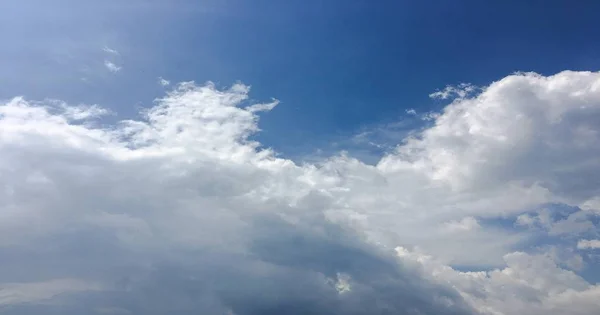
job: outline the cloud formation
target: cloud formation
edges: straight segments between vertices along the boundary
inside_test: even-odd
[[[119,55],[121,54],[116,50],[108,47],[109,46],[104,46],[102,50],[106,53],[109,54],[118,56]]]
[[[504,256],[506,267],[489,271],[469,272],[457,271],[451,267],[438,262],[430,256],[416,252],[411,252],[400,246],[397,250],[398,255],[403,261],[412,263],[421,268],[423,273],[441,282],[451,283],[469,303],[482,314],[530,314],[534,315],[553,314],[575,314],[579,315],[592,314],[600,308],[600,286],[590,284],[573,272],[561,268],[549,257],[545,255],[531,255],[521,252],[514,252]]]
[[[169,85],[170,85],[170,81],[165,79],[162,77],[158,77],[158,82],[161,86],[165,87]]]
[[[109,48],[108,46],[104,46],[102,50],[105,53],[106,57],[104,60],[104,65],[107,70],[113,73],[119,72],[122,68],[121,64],[120,66],[118,62],[119,61],[121,61],[121,54],[115,49]]]
[[[579,249],[600,249],[600,240],[580,240],[579,242],[578,240],[577,247]]]
[[[117,66],[115,63],[108,60],[105,60],[104,63],[105,67],[111,72],[115,73],[120,71],[122,68],[121,66]]]
[[[539,236],[560,238],[559,249],[576,248],[579,240],[597,234],[597,201],[600,197],[600,73],[569,71],[546,77],[531,73],[515,74],[486,86],[478,95],[460,95],[433,118],[432,126],[412,134],[373,166],[343,154],[315,163],[301,164],[282,158],[250,137],[259,131],[258,113],[271,111],[278,103],[254,104],[248,101],[249,88],[241,83],[222,91],[210,83],[201,86],[191,82],[178,84],[138,119],[107,126],[96,119],[107,112],[97,106],[70,106],[57,102],[35,102],[16,97],[0,106],[0,283],[0,312],[11,314],[109,314],[400,314],[587,314],[598,307],[600,291],[548,253],[527,253],[526,245]],[[456,265],[493,269],[487,272],[461,272],[451,267]],[[558,204],[576,209],[564,216],[556,215]]]

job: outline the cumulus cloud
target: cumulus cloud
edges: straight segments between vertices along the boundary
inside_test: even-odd
[[[297,166],[290,161],[276,158],[270,150],[260,148],[249,136],[258,129],[256,111],[271,109],[276,103],[239,106],[247,99],[248,87],[238,84],[225,91],[218,90],[211,84],[200,86],[185,82],[165,96],[139,120],[127,120],[105,130],[53,110],[51,106],[16,98],[0,107],[1,140],[2,232],[0,277],[12,291],[27,287],[28,282],[54,283],[66,277],[84,282],[102,281],[101,290],[82,290],[75,286],[59,285],[43,294],[30,294],[23,298],[8,292],[1,312],[8,314],[39,314],[41,302],[51,298],[53,303],[44,306],[44,313],[60,312],[64,314],[88,313],[94,310],[128,312],[134,314],[162,314],[170,312],[185,314],[208,313],[263,314],[288,313],[367,314],[406,311],[430,314],[470,314],[469,307],[449,288],[432,284],[415,277],[394,262],[389,254],[368,246],[353,230],[325,219],[323,209],[333,202],[329,193],[312,188],[311,176],[320,181],[317,168]],[[77,107],[78,117],[94,118],[96,109]]]
[[[30,283],[52,283],[64,278],[96,285],[72,290],[60,286],[50,294],[30,295],[25,299],[8,299],[0,311],[7,314],[88,313],[99,310],[133,314],[387,314],[391,313],[422,314],[589,314],[599,299],[599,288],[557,263],[551,254],[533,254],[517,250],[538,234],[531,228],[516,230],[510,225],[495,222],[514,217],[514,224],[537,228],[554,237],[586,235],[598,229],[589,209],[600,196],[600,123],[600,72],[564,72],[547,77],[529,73],[511,75],[482,89],[480,94],[461,96],[432,117],[432,126],[411,134],[373,166],[343,153],[315,163],[301,164],[282,158],[250,137],[259,131],[259,113],[273,109],[278,103],[249,104],[249,88],[241,83],[222,91],[210,83],[201,86],[191,82],[178,84],[139,117],[108,126],[93,122],[104,110],[93,106],[71,106],[16,98],[0,105],[0,284],[13,288]],[[544,217],[549,204],[561,204],[578,209],[564,218]],[[452,267],[457,265],[494,271],[464,273]],[[39,300],[54,302],[41,308]]]
[[[600,308],[600,286],[590,284],[573,272],[558,267],[550,257],[543,255],[532,255],[521,252],[513,252],[504,256],[506,267],[489,271],[469,272],[462,272],[442,263],[427,255],[400,247],[396,249],[398,256],[402,261],[413,264],[421,268],[421,273],[440,282],[451,283],[469,303],[482,314],[494,315],[499,314],[576,314],[581,315],[592,314]]]

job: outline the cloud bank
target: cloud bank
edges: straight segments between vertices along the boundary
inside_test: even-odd
[[[459,96],[431,119],[432,125],[411,135],[373,166],[342,153],[317,163],[299,163],[282,158],[250,137],[259,131],[259,114],[273,109],[278,103],[255,104],[249,101],[249,88],[239,83],[224,91],[211,84],[180,83],[135,120],[125,120],[113,125],[102,124],[101,116],[109,112],[97,106],[71,106],[55,101],[37,102],[17,97],[0,105],[0,313],[6,314],[514,314],[589,314],[599,308],[600,288],[573,272],[573,259],[593,265],[593,240],[598,237],[597,215],[600,211],[600,72],[565,72],[546,77],[532,73],[513,74],[489,85],[475,95],[446,90]],[[488,271],[459,271],[458,267]],[[534,244],[540,238],[552,244]]]

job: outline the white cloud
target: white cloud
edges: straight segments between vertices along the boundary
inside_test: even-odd
[[[190,82],[179,85],[144,114],[144,119],[124,121],[117,125],[103,129],[88,122],[94,115],[84,115],[82,121],[73,120],[50,106],[17,98],[1,106],[0,163],[0,201],[0,256],[16,258],[16,263],[3,264],[0,279],[14,278],[24,282],[34,269],[39,277],[75,275],[102,280],[109,284],[101,292],[79,295],[60,294],[66,304],[79,306],[72,313],[84,313],[90,309],[121,309],[136,314],[152,312],[167,313],[174,304],[187,312],[220,313],[229,310],[241,314],[257,312],[271,297],[294,304],[300,296],[314,302],[302,302],[302,308],[312,312],[340,313],[360,306],[371,314],[378,307],[360,302],[378,297],[394,310],[432,308],[443,314],[453,314],[465,307],[457,296],[453,310],[444,310],[433,298],[450,294],[445,291],[428,292],[420,280],[409,286],[401,281],[402,273],[397,268],[383,267],[387,259],[366,248],[355,236],[323,218],[323,210],[332,204],[331,192],[314,187],[326,185],[333,193],[337,180],[311,166],[299,166],[288,160],[276,158],[271,150],[259,150],[259,144],[248,137],[258,130],[256,112],[268,110],[276,103],[239,107],[247,99],[248,87],[236,84],[229,90],[219,91],[211,84],[199,87]],[[341,292],[352,297],[339,304],[331,304]],[[323,279],[337,276],[336,284],[331,288]],[[395,290],[394,299],[383,297],[383,291]],[[26,307],[35,307],[39,300],[32,297]],[[34,249],[17,254],[10,251],[14,248]],[[384,284],[377,283],[378,278],[390,279]],[[103,305],[107,299],[118,305]]]
[[[249,111],[250,112],[257,112],[270,111],[274,108],[279,104],[279,101],[275,100],[274,99],[271,103],[259,104],[255,104],[250,106],[245,109]]]
[[[111,72],[115,73],[120,71],[122,68],[123,67],[119,66],[112,62],[108,60],[105,60],[104,63],[105,67]]]
[[[158,83],[162,86],[164,87],[170,85],[170,81],[165,79],[161,77],[158,77]]]
[[[555,200],[582,203],[596,194],[597,188],[591,185],[581,190],[571,178],[589,178],[598,172],[598,163],[595,158],[600,150],[592,145],[598,142],[598,128],[596,122],[600,114],[598,73],[580,72],[563,72],[551,77],[544,77],[533,74],[512,75],[492,84],[476,97],[457,101],[446,107],[434,126],[426,130],[417,138],[409,139],[407,144],[398,147],[398,152],[383,159],[379,167],[388,171],[417,169],[433,180],[449,184],[455,189],[472,189],[478,186],[487,190],[507,183],[515,183],[522,187],[538,187],[556,195]]]
[[[108,47],[109,46],[104,46],[102,50],[106,53],[111,55],[115,55],[117,56],[121,54],[116,50]]]
[[[83,120],[100,117],[101,116],[107,115],[111,113],[110,111],[97,105],[89,105],[69,106],[63,103],[61,106],[64,111],[63,115],[67,118],[74,120]]]
[[[483,314],[497,315],[524,314],[540,315],[545,314],[593,314],[600,306],[600,286],[590,284],[571,271],[559,268],[547,255],[531,255],[521,252],[515,252],[505,255],[506,267],[489,271],[471,272],[461,272],[441,263],[431,256],[400,247],[396,249],[399,258],[406,263],[413,264],[421,268],[422,273],[429,276],[433,279],[445,283],[451,283],[472,306]]]
[[[577,247],[579,249],[600,249],[600,240],[580,240],[579,242],[578,240]]]
[[[587,211],[593,212],[600,213],[600,197],[596,196],[588,200],[587,200],[580,205],[581,209]]]
[[[471,84],[467,83],[462,83],[456,86],[447,85],[444,89],[430,94],[429,97],[435,99],[440,99],[444,100],[455,97],[459,99],[463,99],[471,95],[479,90],[479,88]]]
[[[303,304],[309,314],[317,305],[334,314],[361,307],[365,314],[380,311],[369,301],[379,299],[391,310],[402,312],[412,308],[435,314],[470,314],[459,296],[475,307],[491,314],[538,314],[585,314],[594,304],[598,289],[547,256],[513,252],[536,232],[532,229],[514,229],[493,223],[506,217],[556,236],[579,236],[597,229],[588,211],[578,211],[556,220],[546,208],[548,204],[586,205],[600,196],[596,178],[600,178],[600,73],[566,72],[548,77],[531,74],[511,75],[485,88],[476,97],[462,96],[435,116],[432,126],[413,134],[373,166],[344,154],[314,163],[298,164],[264,148],[250,136],[259,131],[258,113],[273,109],[277,102],[247,105],[249,88],[239,83],[226,90],[190,82],[179,84],[139,118],[101,127],[92,120],[105,111],[98,107],[66,106],[15,98],[0,107],[0,257],[14,257],[0,269],[0,279],[7,284],[65,278],[99,279],[112,284],[102,290],[103,299],[88,298],[92,309],[123,309],[132,313],[169,313],[171,304],[196,313],[252,313],[276,299]],[[413,247],[436,257],[433,268],[445,284],[433,285],[390,261],[383,251],[403,245],[402,255],[414,257]],[[483,273],[461,273],[448,266],[454,265],[497,269]],[[118,305],[97,305],[98,301],[111,300],[112,294],[122,297],[120,301],[146,301],[147,306],[124,302]],[[435,260],[418,254],[419,263]],[[576,301],[579,308],[565,308]],[[260,286],[262,295],[252,295]],[[335,279],[332,287],[325,279]]]
[[[104,65],[109,72],[115,73],[119,72],[122,68],[122,66],[118,63],[122,63],[121,56],[119,52],[115,49],[113,49],[107,46],[104,46],[102,50],[106,54],[106,58],[104,60]]]

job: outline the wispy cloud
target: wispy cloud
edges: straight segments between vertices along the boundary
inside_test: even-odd
[[[430,94],[429,97],[435,99],[440,99],[445,100],[451,98],[457,98],[461,99],[471,95],[480,90],[478,87],[469,83],[461,83],[455,86],[449,85],[442,90],[437,91]]]
[[[108,46],[104,46],[102,50],[106,53],[113,55],[117,55],[117,56],[121,54],[115,49],[109,48]]]
[[[115,73],[120,71],[123,68],[120,66],[118,66],[114,63],[108,60],[105,60],[104,63],[105,67],[111,72]]]
[[[158,77],[158,84],[159,84],[164,87],[170,85],[170,81],[165,79],[162,77]]]

